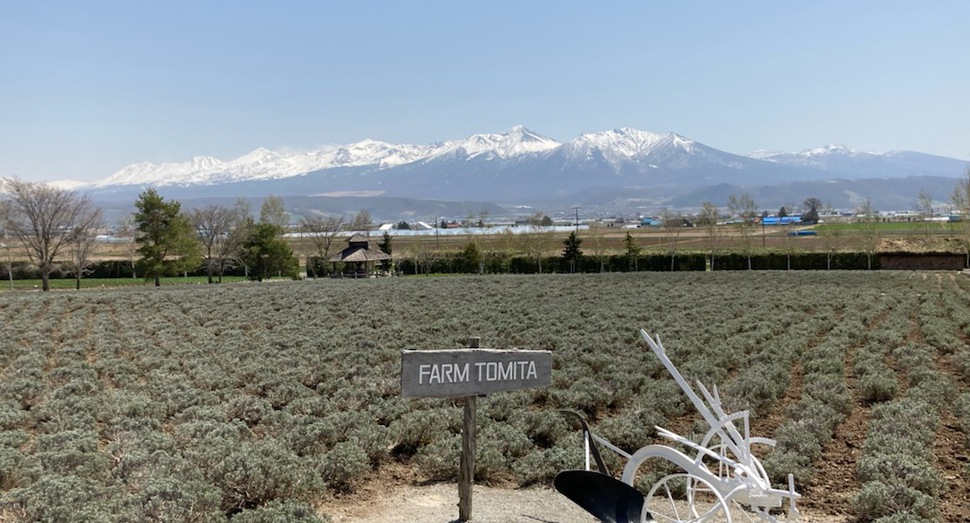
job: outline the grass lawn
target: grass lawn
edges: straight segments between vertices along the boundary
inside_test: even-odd
[[[96,289],[114,287],[137,287],[154,285],[153,280],[146,280],[142,278],[82,278],[81,283],[81,289]],[[207,284],[207,276],[192,276],[190,277],[162,277],[161,282],[162,286],[185,284]],[[34,290],[41,290],[41,279],[15,279],[12,283],[13,291]],[[77,282],[71,278],[51,278],[50,283],[51,290],[74,290]],[[11,281],[3,278],[0,282],[0,292],[11,290]],[[223,277],[223,283],[246,281],[246,277],[235,276],[231,277]]]

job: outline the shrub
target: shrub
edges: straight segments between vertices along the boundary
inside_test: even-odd
[[[0,448],[0,489],[5,491],[18,486],[21,482],[19,479],[19,474],[22,469],[23,455],[15,448],[4,446]]]
[[[154,478],[136,495],[139,519],[146,518],[150,521],[166,521],[199,522],[220,521],[224,519],[220,510],[221,494],[219,490],[209,483],[182,478],[166,477]]]
[[[245,510],[234,515],[230,521],[234,523],[329,523],[331,518],[318,516],[312,506],[302,502],[288,501],[272,501],[266,505],[253,510]]]
[[[788,479],[788,474],[792,474],[798,485],[810,484],[814,477],[814,468],[811,464],[812,460],[809,456],[796,451],[784,450],[774,450],[764,458],[763,465],[773,484],[778,485],[787,485]],[[821,447],[814,442],[808,443],[817,447],[816,453],[820,453]]]
[[[557,395],[557,401],[560,407],[583,411],[588,419],[596,419],[600,412],[606,409],[612,400],[612,394],[598,381],[585,375],[571,383],[567,389]]]
[[[900,523],[904,522],[937,521],[939,516],[935,500],[930,496],[915,489],[902,485],[889,486],[879,481],[871,481],[864,484],[862,489],[852,500],[852,511],[860,521],[865,522],[871,521]]]
[[[108,519],[108,515],[100,512],[101,500],[99,496],[100,490],[96,484],[74,475],[65,476],[48,475],[26,487],[14,490],[8,493],[5,499],[23,521],[41,521],[58,522],[62,521],[85,522],[104,521]]]
[[[861,457],[859,463],[859,478],[864,482],[876,481],[891,485],[903,485],[932,496],[936,495],[942,485],[942,479],[938,471],[933,468],[932,464],[914,456],[902,454],[893,454],[878,452],[868,452]]]
[[[301,499],[310,492],[322,486],[313,480],[316,476],[305,462],[274,441],[257,441],[245,443],[231,450],[228,456],[210,469],[203,471],[210,480],[222,489],[222,509],[228,512],[260,506],[270,501],[290,498]]]
[[[664,419],[660,414],[651,410],[642,409],[634,412],[620,414],[606,419],[598,425],[597,430],[614,445],[631,453],[650,443],[656,432],[655,427],[663,423]]]
[[[232,398],[225,407],[226,415],[230,420],[238,420],[242,421],[251,428],[258,424],[267,413],[272,411],[272,407],[269,402],[261,398],[244,394]]]
[[[341,492],[352,491],[361,481],[361,475],[370,468],[370,463],[366,453],[353,442],[341,442],[324,455],[319,467],[323,479],[329,488]]]
[[[396,442],[393,449],[393,454],[401,456],[409,456],[419,452],[421,448],[441,439],[442,435],[455,432],[449,429],[450,423],[448,418],[450,414],[440,409],[435,411],[429,410],[419,410],[404,414],[401,419],[391,425],[392,432],[396,437]]]
[[[440,438],[421,448],[415,457],[415,462],[425,474],[435,480],[450,481],[457,479],[461,452],[461,437],[457,435],[452,435]]]
[[[548,484],[562,470],[581,468],[583,463],[582,446],[577,440],[576,445],[571,445],[564,447],[556,447],[534,451],[523,458],[513,463],[513,470],[518,477],[522,478],[523,485],[542,484]]]
[[[968,433],[970,436],[970,393],[963,393],[958,396],[953,405],[953,413],[956,418],[960,428],[964,433]]]
[[[866,374],[862,379],[858,381],[857,386],[861,400],[869,404],[887,401],[892,399],[896,395],[898,388],[898,381],[893,373],[888,370],[884,372]]]
[[[937,519],[929,519],[921,517],[919,515],[909,512],[899,512],[889,516],[885,516],[878,519],[873,523],[933,523]]]
[[[26,416],[26,412],[21,409],[21,405],[11,400],[0,401],[0,430],[8,430],[17,428],[22,424]]]

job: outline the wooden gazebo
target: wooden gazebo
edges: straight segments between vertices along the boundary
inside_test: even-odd
[[[375,273],[374,265],[378,262],[383,262],[391,259],[391,256],[379,250],[370,248],[368,238],[360,234],[355,234],[348,241],[349,246],[340,252],[330,257],[327,261],[332,263],[336,274],[336,267],[338,263],[351,264],[355,264],[354,276],[359,277],[366,277]]]

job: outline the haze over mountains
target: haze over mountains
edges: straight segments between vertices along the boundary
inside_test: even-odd
[[[181,200],[242,197],[257,198],[272,195],[336,200],[366,195],[370,204],[379,207],[384,200],[400,214],[401,201],[429,201],[465,202],[480,209],[486,203],[508,206],[525,205],[552,210],[575,206],[617,212],[665,207],[696,208],[706,199],[723,206],[730,194],[751,193],[759,207],[773,209],[814,196],[837,208],[853,209],[866,199],[882,209],[912,208],[920,191],[926,190],[940,202],[946,202],[958,178],[966,174],[967,161],[914,152],[865,153],[838,145],[792,153],[758,151],[747,155],[730,154],[674,133],[661,134],[626,128],[586,134],[562,143],[518,125],[501,133],[474,135],[465,139],[423,145],[391,144],[372,140],[300,153],[285,153],[261,148],[231,161],[199,156],[183,163],[131,164],[98,183],[80,187],[99,200],[133,200],[145,186],[156,186],[164,196]]]

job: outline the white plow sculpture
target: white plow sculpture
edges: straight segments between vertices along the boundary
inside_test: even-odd
[[[632,486],[639,468],[646,460],[654,458],[668,461],[681,470],[659,479],[647,492],[640,515],[640,522],[711,522],[756,521],[777,522],[768,510],[781,507],[784,499],[788,499],[788,522],[799,518],[795,502],[801,495],[795,492],[793,476],[789,473],[787,490],[772,488],[767,473],[751,449],[753,444],[776,445],[774,440],[750,436],[748,411],[726,414],[722,408],[716,387],[710,392],[700,381],[696,384],[704,399],[698,396],[668,358],[660,341],[641,330],[642,336],[702,416],[710,428],[699,443],[657,426],[659,435],[687,448],[688,454],[666,445],[648,445],[630,455],[603,438],[593,434],[584,426],[584,439],[586,451],[586,471],[590,470],[590,452],[603,472],[607,472],[596,450],[596,443],[610,449],[627,460],[621,476],[622,483]],[[625,518],[608,517],[612,521],[620,521]]]

